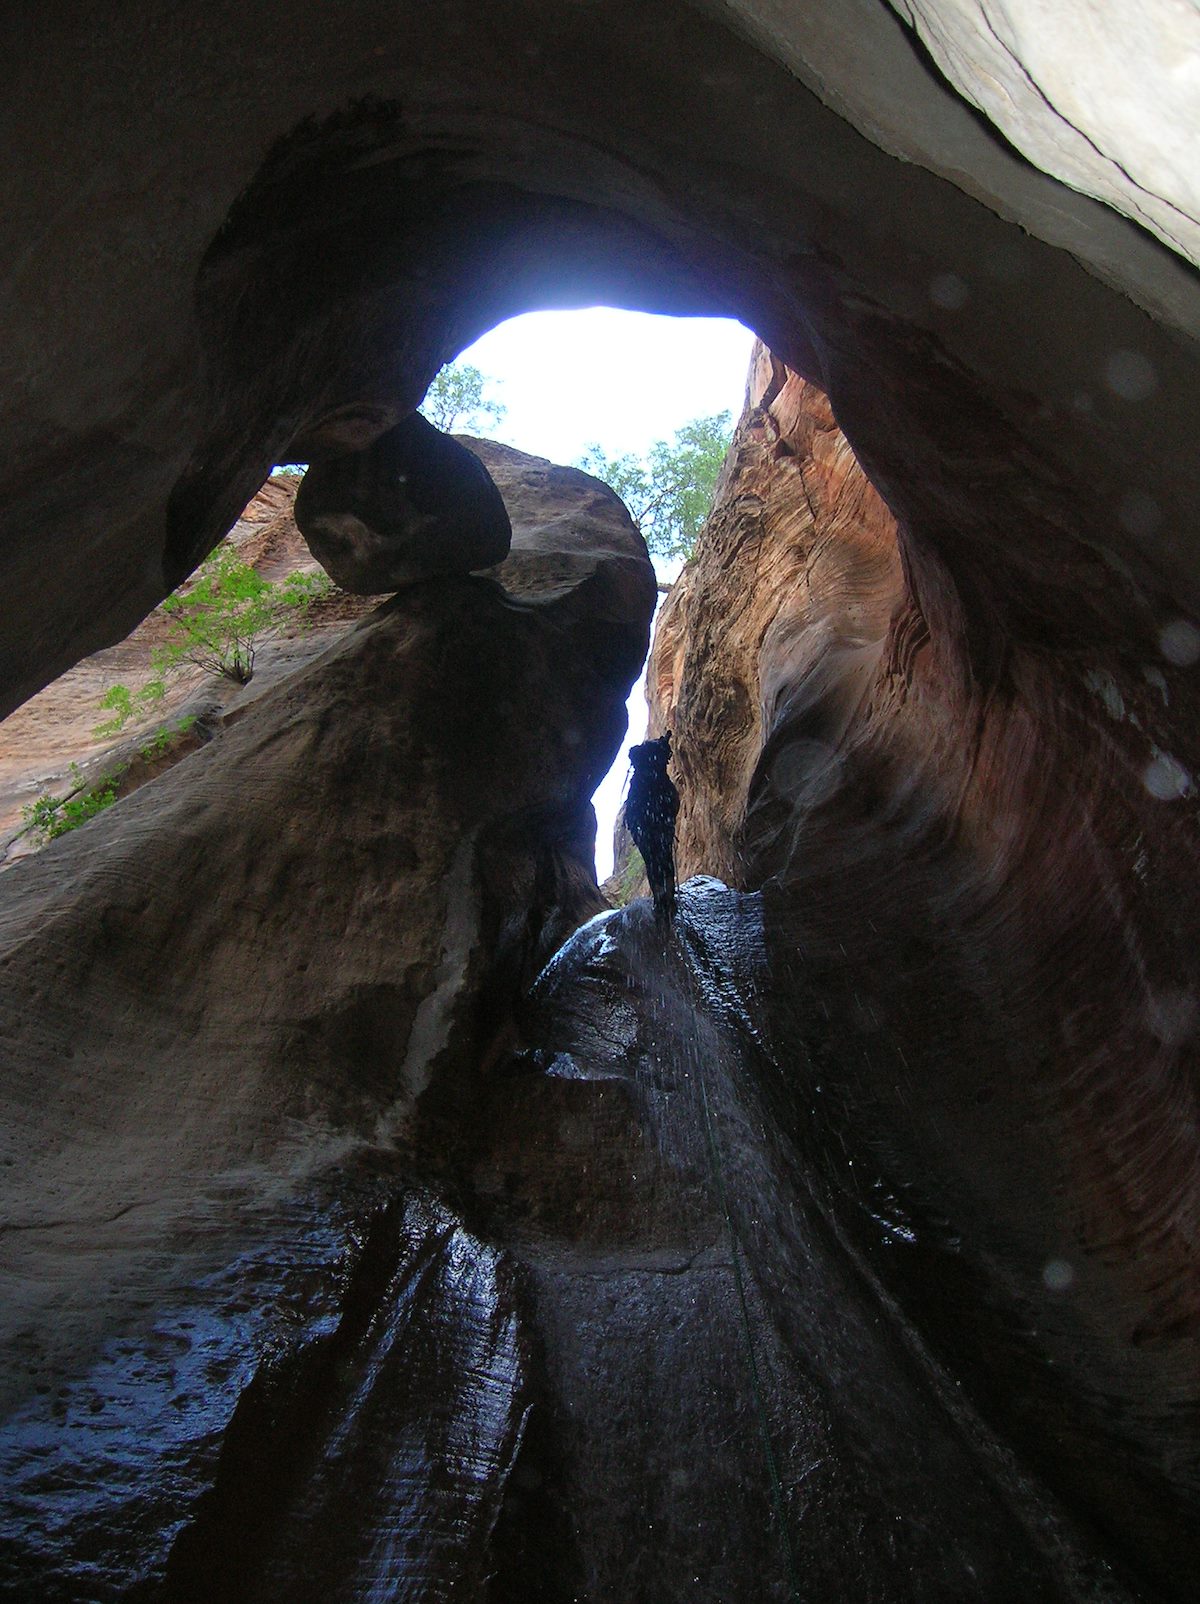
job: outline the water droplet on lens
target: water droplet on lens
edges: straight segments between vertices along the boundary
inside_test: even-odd
[[[1165,1046],[1180,1046],[1192,1035],[1197,1015],[1197,1000],[1190,991],[1180,988],[1169,988],[1148,997],[1147,1014],[1151,1031]]]
[[[962,308],[970,298],[969,286],[959,275],[952,273],[938,274],[930,281],[929,296],[935,305],[948,310],[957,310]]]
[[[1200,659],[1200,629],[1187,620],[1180,618],[1169,623],[1160,631],[1159,642],[1160,650],[1166,659],[1177,666],[1184,667],[1192,666]]]
[[[1105,365],[1105,381],[1113,393],[1128,401],[1139,401],[1148,398],[1158,388],[1158,379],[1152,364],[1143,354],[1132,350],[1120,349],[1110,355]]]
[[[1146,492],[1134,490],[1123,497],[1118,509],[1118,517],[1121,525],[1134,536],[1145,537],[1154,533],[1162,523],[1162,511],[1155,499]]]
[[[1042,1279],[1047,1289],[1053,1291],[1065,1291],[1074,1283],[1075,1271],[1068,1261],[1058,1258],[1049,1260],[1043,1268]]]
[[[1151,796],[1158,800],[1167,801],[1177,800],[1191,793],[1193,786],[1192,778],[1186,768],[1168,753],[1157,752],[1143,772],[1143,784]]]

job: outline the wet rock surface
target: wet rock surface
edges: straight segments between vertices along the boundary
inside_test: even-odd
[[[414,1224],[412,1195],[451,1167],[463,1093],[505,1032],[513,998],[570,929],[597,910],[590,797],[619,742],[629,684],[644,654],[655,585],[643,548],[618,501],[590,480],[594,517],[608,504],[616,564],[641,563],[641,590],[624,571],[607,587],[599,559],[577,587],[559,582],[541,599],[509,592],[494,578],[442,578],[413,585],[239,708],[213,741],[91,823],[10,869],[0,886],[0,978],[4,987],[3,1318],[4,1503],[0,1582],[13,1596],[91,1600],[123,1597],[134,1584],[161,1592],[174,1540],[196,1518],[207,1535],[170,1586],[203,1593],[210,1570],[234,1598],[247,1557],[234,1513],[250,1494],[220,1492],[221,1466],[242,1490],[246,1444],[294,1391],[302,1423],[265,1436],[267,1464],[248,1478],[263,1498],[262,1544],[272,1521],[320,1527],[336,1553],[346,1521],[336,1474],[311,1515],[279,1460],[337,1458],[342,1421],[315,1421],[303,1367],[241,1402],[249,1382],[280,1355],[310,1343],[323,1397],[341,1381],[348,1414],[359,1394],[340,1369],[345,1346],[395,1345],[413,1310],[451,1299],[427,1363],[450,1374],[479,1368],[456,1303],[479,1278],[480,1345],[495,1358],[496,1388],[516,1374],[509,1272],[455,1210]],[[491,1519],[483,1422],[492,1388],[482,1374],[443,1402],[447,1450],[462,1488],[412,1492],[413,1531],[394,1532],[381,1567],[472,1576]],[[413,1446],[434,1429],[412,1400],[385,1387],[371,1407]],[[512,1458],[523,1408],[516,1379],[511,1408],[496,1401],[495,1461]],[[377,1233],[391,1234],[377,1320],[354,1289],[371,1270]],[[404,1478],[405,1447],[397,1446],[394,1472],[345,1447],[350,1477]],[[286,1596],[299,1574],[264,1562],[263,1597]],[[453,1563],[420,1545],[441,1508]],[[313,1585],[341,1563],[310,1554]],[[280,1566],[304,1545],[278,1530]],[[372,1561],[344,1581],[369,1593]],[[479,1445],[476,1471],[456,1428]],[[426,1155],[416,1168],[403,1157],[412,1142]]]
[[[902,1212],[886,1163],[846,1141],[844,1086],[832,1085],[819,974],[793,976],[793,1014],[772,1018],[771,921],[766,901],[696,879],[682,888],[674,935],[665,936],[645,903],[595,921],[575,935],[536,984],[524,1017],[526,1073],[500,1092],[506,1117],[477,1159],[476,1184],[498,1212],[496,1229],[529,1266],[546,1366],[543,1436],[524,1451],[541,1473],[524,1500],[510,1491],[509,1528],[497,1532],[532,1568],[548,1564],[538,1537],[551,1515],[572,1534],[535,1598],[1000,1599],[1129,1600],[1143,1595],[1120,1578],[1102,1544],[1020,1466],[978,1413],[956,1370],[929,1353],[919,1313],[898,1303],[890,1286],[888,1255],[917,1250],[924,1223]],[[879,1070],[900,1073],[900,1054],[885,1042]]]
[[[248,1181],[235,1238],[213,1220],[209,1275],[176,1262],[173,1296],[159,1295],[78,1374],[64,1366],[50,1401],[32,1401],[9,1422],[4,1583],[52,1599],[301,1600],[765,1598],[1081,1600],[1117,1604],[1152,1596],[1123,1581],[1108,1549],[994,1435],[954,1366],[927,1347],[922,1320],[894,1296],[888,1256],[922,1251],[925,1220],[893,1194],[887,1157],[848,1142],[845,1088],[831,1083],[820,966],[793,987],[790,1018],[763,1016],[772,985],[768,902],[702,879],[682,888],[674,933],[667,935],[644,903],[590,922],[555,957],[527,998],[513,1055],[467,1087],[452,1153],[438,1114],[413,1126],[401,1152],[364,1149],[282,1200]],[[883,1043],[879,1067],[899,1074],[899,1046]]]
[[[1195,673],[1149,616],[1140,635],[1115,621],[1107,639],[1091,635],[1085,609],[1106,604],[1081,555],[1037,580],[997,550],[988,564],[959,544],[942,565],[920,556],[858,467],[823,395],[760,350],[749,403],[701,551],[664,606],[651,666],[652,728],[674,729],[682,873],[713,867],[744,888],[763,886],[773,1008],[813,987],[824,1044],[821,1078],[851,1192],[865,1168],[923,1229],[885,1255],[889,1285],[1001,1435],[1154,1586],[1183,1597],[1195,1559],[1198,1292],[1191,1236],[1197,1214],[1195,909],[1180,893],[1199,856],[1189,778],[1195,765]],[[1026,622],[991,659],[989,619],[1020,607]],[[1062,635],[1066,588],[1080,596],[1077,637]]]
[[[242,1395],[227,1429],[212,1491],[172,1551],[163,1596],[182,1601],[223,1597],[261,1600],[440,1599],[482,1597],[493,1562],[490,1540],[530,1410],[528,1343],[513,1260],[473,1236],[451,1211],[420,1191],[407,1191],[375,1213],[344,1291],[337,1325],[309,1323],[300,1338],[270,1354]]]

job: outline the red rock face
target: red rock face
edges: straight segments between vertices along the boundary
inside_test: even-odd
[[[661,610],[649,673],[653,733],[672,728],[683,806],[678,832],[680,873],[712,872],[740,886],[754,873],[746,859],[746,807],[762,765],[764,745],[780,721],[801,719],[810,705],[814,713],[804,757],[785,760],[798,782],[829,788],[825,749],[832,753],[835,732],[818,726],[836,717],[845,725],[855,710],[851,699],[875,672],[904,591],[894,519],[865,477],[832,414],[827,398],[759,346],[753,359],[748,402],[696,561],[685,570]],[[764,850],[771,829],[762,799],[754,826],[756,854]]]
[[[188,715],[211,721],[243,692],[235,683],[187,666],[168,684],[163,700],[116,735],[96,736],[95,728],[109,717],[99,706],[104,693],[117,682],[135,691],[152,676],[151,653],[165,639],[167,617],[157,608],[125,640],[82,661],[0,723],[0,864],[9,865],[35,848],[22,829],[21,808],[43,792],[64,795],[71,787],[70,764],[77,764],[90,782],[129,763],[118,785],[123,796],[163,765],[146,765],[138,750],[156,731]],[[294,572],[316,572],[318,567],[297,528],[292,512],[300,477],[275,474],[254,494],[229,533],[241,558],[274,583]],[[256,670],[255,695],[273,678],[295,666],[298,656],[315,655],[336,635],[375,606],[381,597],[361,598],[336,589],[317,599],[301,631],[286,629],[265,639]],[[172,746],[169,762],[200,744],[197,736]]]
[[[1196,1493],[1187,1464],[1198,1399],[1200,1152],[1197,1139],[1196,824],[1196,633],[1163,615],[1115,616],[1132,586],[1080,546],[1047,537],[1039,555],[1016,530],[981,532],[979,517],[916,543],[900,528],[855,461],[823,394],[759,349],[746,410],[701,549],[664,608],[651,663],[652,729],[673,728],[681,793],[680,869],[763,889],[785,1013],[815,1006],[843,1158],[834,1175],[853,1212],[871,1213],[844,1161],[852,1152],[915,1223],[913,1244],[885,1257],[887,1275],[993,1418],[1112,1535],[1140,1526],[1141,1563],[1162,1576],[1175,1564],[1153,1558]]]

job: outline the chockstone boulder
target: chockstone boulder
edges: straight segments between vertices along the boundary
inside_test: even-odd
[[[495,565],[508,554],[512,530],[504,503],[488,473],[468,449],[415,413],[360,452],[346,453],[308,467],[296,499],[295,517],[312,553],[339,587],[352,593],[380,594],[433,574],[470,572]]]
[[[8,709],[132,627],[214,547],[277,462],[313,463],[314,534],[398,598],[231,709],[215,742],[1,881],[7,1159],[4,1582],[21,1597],[660,1598],[825,1598],[1179,1601],[1192,1596],[1197,1555],[1197,939],[1200,610],[1200,379],[1189,7],[1141,8],[1135,49],[1114,55],[1113,5],[1058,9],[939,0],[674,0],[396,6],[217,0],[194,15],[132,0],[103,26],[72,8],[28,8],[14,24],[5,101],[0,368],[0,706]],[[432,576],[469,484],[451,472],[405,505],[380,468],[441,364],[517,311],[594,303],[739,317],[766,341],[707,546],[669,604],[653,674],[659,721],[676,727],[683,869],[722,876],[683,890],[674,944],[655,945],[638,906],[558,946],[601,905],[590,871],[588,789],[615,745],[653,597],[634,532],[578,475],[482,453],[516,531],[498,584],[487,530]]]

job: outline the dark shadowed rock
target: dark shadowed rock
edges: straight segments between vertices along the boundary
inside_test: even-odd
[[[254,1569],[236,1542],[248,1484],[261,1498],[263,1597],[290,1597],[297,1566],[326,1579],[347,1546],[345,1504],[430,1468],[431,1436],[444,1433],[452,1495],[437,1477],[413,1490],[412,1527],[385,1540],[422,1578],[479,1575],[480,1551],[524,1417],[511,1274],[464,1226],[457,1205],[412,1216],[406,1197],[452,1170],[479,1067],[506,1037],[513,1000],[567,933],[598,909],[590,800],[625,730],[625,697],[645,651],[655,585],[645,556],[641,589],[601,584],[602,559],[573,587],[557,579],[544,595],[510,594],[494,579],[445,575],[414,584],[333,642],[317,642],[297,672],[246,694],[210,743],[91,823],[15,866],[0,880],[0,1054],[3,1058],[3,1325],[0,1590],[93,1603],[160,1584],[176,1532],[203,1510],[200,1570],[179,1559],[174,1585],[205,1597],[205,1564]],[[412,1365],[421,1310],[437,1321],[416,1395],[372,1379],[381,1364]],[[303,1451],[309,1464],[354,1460],[321,1490],[278,1481],[278,1460]],[[616,497],[592,483],[593,517],[606,505],[623,565],[636,557],[636,538]],[[374,1596],[364,1557],[326,1597]],[[408,1221],[371,1270],[379,1209]],[[344,1434],[350,1416],[378,1422],[364,1434],[369,1471]],[[305,1535],[320,1527],[335,1555],[322,1570]],[[362,1279],[390,1297],[387,1314],[361,1293]],[[537,518],[538,501],[527,489],[518,522]],[[384,1540],[370,1512],[360,1545]],[[311,1387],[327,1401],[312,1419]],[[424,1412],[436,1392],[441,1425]],[[557,517],[551,484],[541,508]]]
[[[945,1604],[976,1597],[1000,1604],[1133,1604],[1138,1598],[1070,1506],[1023,1473],[963,1389],[956,1369],[928,1351],[920,1322],[896,1304],[880,1272],[889,1255],[913,1248],[911,1223],[862,1148],[848,1156],[819,1026],[822,995],[795,976],[786,1020],[770,965],[766,900],[699,878],[681,887],[675,934],[666,940],[646,902],[593,921],[577,933],[540,976],[524,1011],[524,1070],[494,1084],[479,1127],[473,1182],[490,1229],[524,1263],[538,1333],[531,1430],[508,1485],[496,1543],[499,1599],[669,1600]],[[880,1050],[901,1071],[893,1045]]]
[[[459,443],[441,432],[416,412],[361,451],[340,455],[309,467],[296,498],[294,517],[313,554],[338,585],[353,593],[382,594],[429,575],[472,572],[501,562],[510,547],[511,527],[503,500],[481,462]]]

